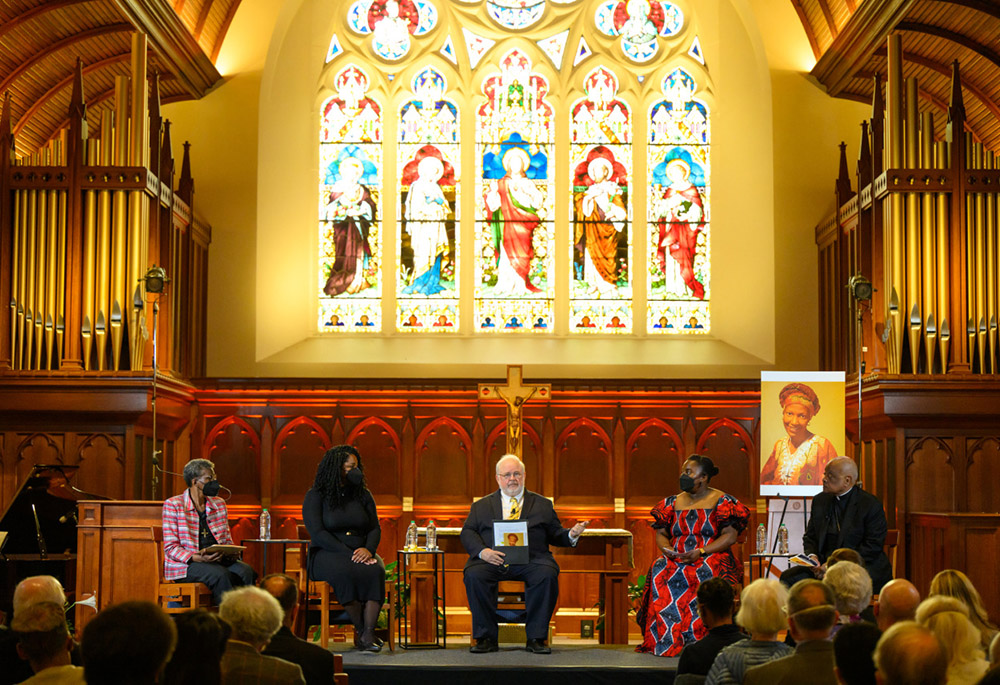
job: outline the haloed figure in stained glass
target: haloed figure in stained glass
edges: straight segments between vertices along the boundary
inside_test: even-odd
[[[704,285],[697,279],[694,269],[698,237],[704,223],[704,204],[698,188],[690,181],[691,168],[683,159],[673,159],[666,163],[666,174],[669,184],[655,206],[659,231],[659,237],[657,253],[660,268],[664,274],[668,285],[679,276],[684,285],[697,299],[704,299]],[[675,264],[668,264],[666,257],[668,253]]]
[[[520,147],[512,147],[501,157],[505,175],[498,180],[491,181],[485,189],[484,200],[492,231],[496,257],[498,278],[494,291],[496,296],[521,296],[541,291],[530,280],[531,263],[534,253],[532,242],[535,229],[543,219],[544,192],[525,175],[530,163],[528,153]]]
[[[578,190],[575,196],[575,212],[577,219],[574,236],[578,254],[582,252],[583,269],[577,280],[583,280],[589,289],[589,294],[595,297],[616,292],[618,277],[617,265],[619,244],[627,215],[622,189],[612,178],[615,176],[613,163],[606,156],[596,156],[586,164],[586,175],[577,186]]]
[[[444,165],[438,157],[428,156],[421,159],[417,167],[417,177],[410,185],[405,204],[406,231],[410,236],[410,241],[413,252],[413,281],[403,292],[407,294],[434,295],[446,289],[441,284],[441,270],[450,250],[445,221],[448,215],[448,204],[439,182],[444,172]]]
[[[375,219],[376,206],[369,189],[360,183],[364,173],[363,163],[351,156],[340,160],[338,167],[339,178],[332,187],[326,208],[326,217],[333,222],[335,258],[323,292],[330,296],[336,296],[343,293],[354,294],[366,288],[365,265],[372,255],[368,238],[371,224]]]

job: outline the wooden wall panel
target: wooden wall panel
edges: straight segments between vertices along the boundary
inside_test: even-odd
[[[908,511],[945,512],[955,510],[956,504],[955,492],[957,456],[954,450],[955,441],[932,438],[907,440],[906,445],[906,507]]]
[[[554,497],[557,505],[591,504],[597,501],[609,501],[612,491],[612,445],[608,432],[594,421],[587,418],[581,418],[571,423],[564,429],[556,440],[555,465],[557,476]]]
[[[271,471],[274,476],[271,488],[272,504],[301,504],[302,494],[312,486],[316,469],[324,454],[331,446],[330,439],[316,421],[307,417],[297,417],[285,425],[278,434],[275,441],[274,460]]]
[[[647,505],[651,506],[663,498],[665,493],[677,488],[683,456],[683,447],[681,439],[674,429],[660,419],[649,419],[639,425],[629,437],[626,446],[626,506]]]
[[[219,422],[208,435],[203,457],[215,462],[217,476],[221,483],[232,491],[232,503],[237,504],[260,502],[262,497],[260,474],[260,436],[258,430],[241,417],[226,417]]]
[[[371,491],[381,496],[390,496],[397,504],[401,496],[400,449],[400,439],[398,433],[387,423],[378,417],[371,417],[359,423],[347,438],[346,443],[355,446],[362,455],[366,472],[366,477]],[[341,444],[335,440],[331,444]]]
[[[1000,484],[1000,442],[995,438],[968,440],[968,468],[966,474],[968,498],[968,510],[981,512],[990,511],[1000,511],[1000,488],[989,486]]]
[[[416,441],[415,462],[416,486],[416,497],[429,503],[442,504],[467,502],[472,483],[471,440],[467,432],[455,421],[444,417],[430,422],[421,432]]]
[[[720,419],[706,428],[699,439],[697,451],[711,458],[719,469],[719,473],[712,481],[712,486],[730,494],[746,503],[752,502],[757,488],[757,482],[755,465],[757,450],[748,432],[742,427],[727,419]]]
[[[81,436],[82,440],[74,459],[67,461],[80,467],[72,482],[78,488],[85,491],[118,499],[126,498],[125,475],[126,459],[123,436],[114,437],[103,433],[89,436]]]

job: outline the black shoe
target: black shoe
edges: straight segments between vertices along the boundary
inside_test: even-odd
[[[361,651],[373,653],[379,653],[382,647],[381,643],[373,642],[368,642],[361,640],[357,645],[357,649]]]
[[[485,638],[480,638],[476,639],[476,644],[471,647],[469,651],[472,653],[483,653],[498,652],[498,642],[493,638],[487,637]]]
[[[541,639],[528,639],[526,643],[526,651],[531,653],[540,654],[550,654],[552,649]]]

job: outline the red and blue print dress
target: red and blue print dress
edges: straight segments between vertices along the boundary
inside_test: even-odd
[[[635,651],[652,653],[658,656],[678,656],[685,644],[701,639],[708,633],[696,611],[696,592],[701,582],[713,577],[721,577],[733,584],[739,583],[742,574],[730,549],[712,554],[690,564],[679,562],[660,555],[652,562],[636,617],[644,638]],[[661,530],[672,540],[673,548],[679,552],[688,552],[708,545],[730,526],[740,533],[747,527],[750,510],[729,494],[723,494],[712,509],[675,510],[676,495],[669,496],[650,511],[654,519],[653,528]]]

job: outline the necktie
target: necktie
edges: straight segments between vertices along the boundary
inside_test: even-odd
[[[509,513],[507,517],[508,520],[514,520],[518,519],[520,514],[519,510],[518,501],[512,498],[510,502],[510,509]]]

